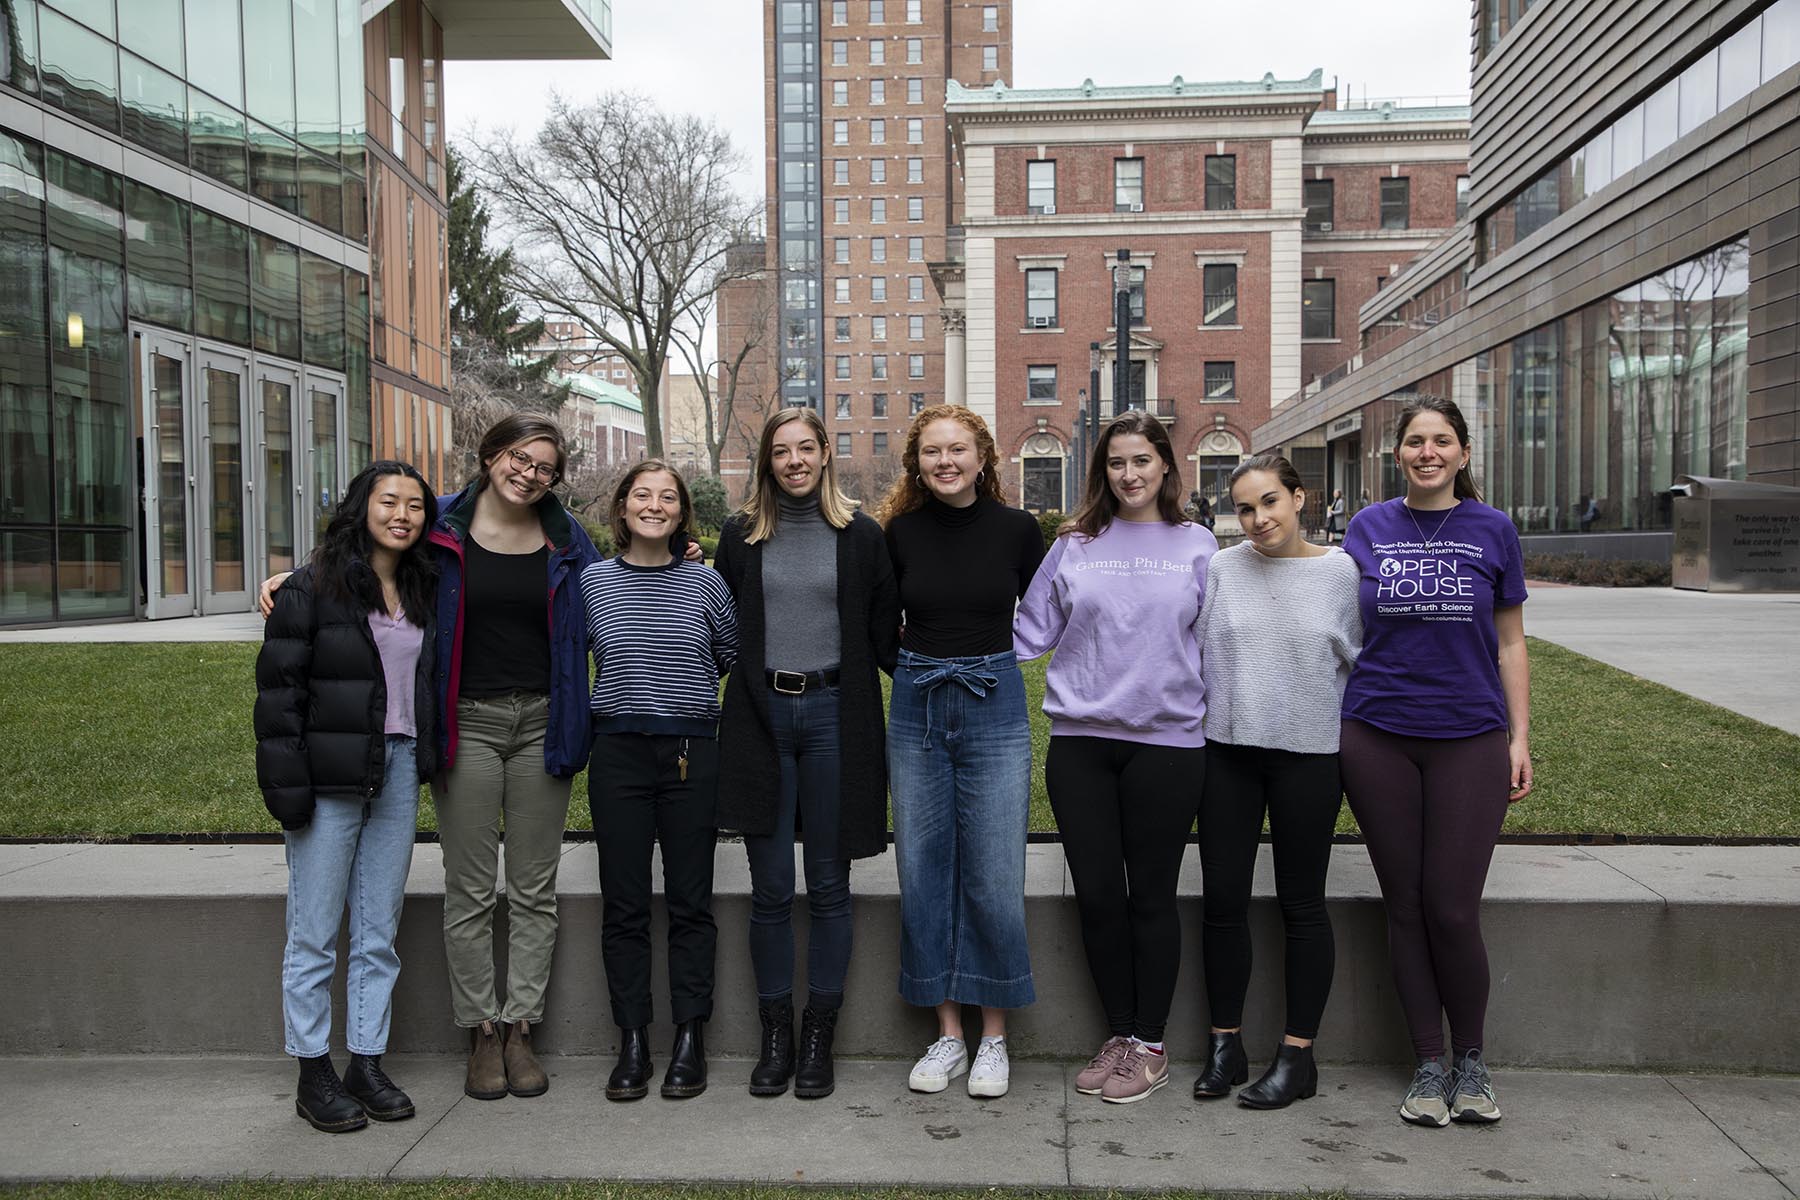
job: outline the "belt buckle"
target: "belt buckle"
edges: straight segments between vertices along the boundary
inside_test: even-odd
[[[806,687],[806,678],[805,673],[776,670],[773,674],[773,687],[776,692],[786,695],[799,695],[804,694]],[[793,686],[784,686],[784,678],[793,681]]]

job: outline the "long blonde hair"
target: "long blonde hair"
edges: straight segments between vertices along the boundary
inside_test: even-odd
[[[815,494],[823,518],[833,529],[842,529],[851,522],[856,508],[836,485],[834,467],[835,459],[823,422],[811,407],[794,406],[781,408],[769,416],[761,432],[750,492],[739,511],[749,525],[745,539],[750,545],[766,540],[775,533],[779,518],[779,499],[786,494],[780,487],[772,468],[773,444],[776,432],[783,426],[794,421],[805,421],[820,447],[823,461]]]
[[[930,495],[920,478],[919,442],[923,429],[935,421],[949,419],[963,426],[974,436],[981,462],[977,493],[1004,504],[995,440],[981,416],[964,407],[946,404],[926,407],[914,417],[909,427],[902,458],[904,472],[893,482],[879,507],[877,518],[884,527],[899,516],[922,507]]]

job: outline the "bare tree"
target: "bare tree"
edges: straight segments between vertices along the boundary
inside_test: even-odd
[[[673,328],[672,338],[700,393],[702,418],[701,439],[706,447],[712,475],[719,475],[727,443],[754,444],[766,416],[780,403],[779,386],[772,373],[773,328],[777,313],[773,277],[762,268],[762,242],[735,247],[726,267],[730,278],[694,304],[687,319]]]
[[[543,311],[568,313],[613,348],[634,372],[644,410],[647,452],[662,455],[661,415],[658,390],[677,327],[693,321],[696,309],[734,277],[728,251],[751,230],[756,208],[733,192],[729,179],[741,162],[724,131],[696,117],[667,115],[642,96],[614,94],[582,107],[554,97],[549,117],[538,134],[522,142],[509,134],[476,146],[472,167],[503,228],[514,236],[516,259],[508,282]]]
[[[578,443],[563,417],[569,390],[537,375],[532,364],[470,330],[458,334],[451,348],[452,378],[452,461],[461,478],[474,478],[478,463],[478,446],[486,430],[503,417],[522,410],[541,412],[563,427],[572,447]]]

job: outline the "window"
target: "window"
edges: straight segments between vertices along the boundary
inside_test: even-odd
[[[1145,324],[1145,300],[1146,268],[1134,266],[1130,268],[1129,309],[1132,323],[1140,325]]]
[[[1128,365],[1126,392],[1126,403],[1128,407],[1144,408],[1146,404],[1147,361],[1143,359],[1132,359]]]
[[[909,415],[916,415],[921,412],[924,406],[924,393],[920,392],[913,392],[909,394]]]
[[[910,354],[908,358],[908,377],[912,379],[922,379],[925,375],[925,356],[921,354]]]
[[[1303,280],[1302,315],[1302,339],[1332,339],[1336,338],[1335,325],[1335,280]]]
[[[885,65],[885,42],[880,39],[874,39],[869,42],[869,64],[874,65]]]
[[[1054,269],[1027,269],[1026,274],[1026,317],[1029,327],[1055,327],[1057,318],[1058,271]]]
[[[840,199],[833,200],[834,224],[849,224],[849,199]]]
[[[872,378],[876,380],[886,380],[888,376],[888,361],[886,355],[876,355],[871,358]]]
[[[922,38],[906,38],[906,63],[916,65],[923,63],[922,44]]]
[[[1027,202],[1029,211],[1040,213],[1054,213],[1056,198],[1056,162],[1052,159],[1027,162]]]
[[[920,315],[910,315],[908,319],[908,336],[910,340],[924,340],[924,317]]]
[[[852,435],[847,432],[838,432],[836,436],[836,455],[841,458],[848,458],[852,456]]]
[[[871,318],[871,340],[880,341],[885,341],[887,336],[887,320],[885,316],[876,316]]]
[[[917,24],[922,23],[922,0],[906,0],[906,24]]]
[[[885,0],[869,0],[869,24],[885,24]]]
[[[850,260],[850,238],[834,238],[834,264],[848,264]]]
[[[849,141],[849,122],[845,120],[834,120],[832,125],[833,129],[833,145],[847,145]]]
[[[850,394],[840,394],[835,396],[835,416],[839,419],[850,419],[852,415],[852,403]]]
[[[871,403],[871,415],[875,418],[886,418],[888,414],[888,394],[884,392],[877,392],[872,394]]]
[[[1205,158],[1205,190],[1204,207],[1208,210],[1234,210],[1236,206],[1236,176],[1234,155],[1210,155]]]
[[[782,4],[782,31],[789,33],[812,33],[814,9],[811,4],[794,2],[790,2]],[[235,32],[232,39],[235,41]]]
[[[851,378],[851,357],[847,355],[836,355],[834,359],[834,378],[838,380],[847,380]]]
[[[1203,268],[1203,324],[1210,326],[1234,326],[1238,324],[1237,301],[1237,266],[1233,264],[1206,264]]]
[[[1380,216],[1381,228],[1403,230],[1409,227],[1410,191],[1408,177],[1380,179]]]
[[[871,262],[882,263],[887,260],[886,241],[885,237],[872,237],[870,241],[870,256]]]
[[[811,73],[814,66],[815,44],[787,42],[782,44],[782,74],[787,75],[802,75]]]
[[[908,277],[908,301],[919,302],[924,300],[924,276],[913,275]]]
[[[1235,362],[1217,362],[1207,361],[1204,366],[1204,381],[1205,399],[1209,402],[1231,402],[1236,400],[1235,387]]]
[[[831,8],[833,25],[848,25],[848,0],[832,0]]]
[[[850,280],[846,277],[834,279],[834,302],[842,304],[850,302]]]
[[[877,303],[885,303],[887,299],[887,279],[883,276],[873,276],[871,280],[871,301]]]
[[[888,451],[888,434],[882,430],[872,433],[872,452],[876,455],[885,455]]]
[[[1055,365],[1029,365],[1027,369],[1027,393],[1026,402],[1032,404],[1054,404],[1058,402],[1057,389],[1057,369]]]
[[[907,140],[909,144],[922,144],[924,140],[923,125],[923,120],[918,118],[912,118],[907,120]]]
[[[851,319],[847,317],[835,317],[834,322],[834,341],[847,342],[851,337]]]
[[[1309,232],[1326,232],[1332,230],[1334,217],[1334,183],[1329,178],[1303,181],[1303,203],[1305,208],[1304,229]]]
[[[984,72],[998,72],[998,47],[992,45],[982,46],[982,68]]]
[[[869,139],[871,144],[885,144],[885,120],[881,118],[871,118],[869,124]]]
[[[832,81],[832,105],[837,106],[845,106],[849,103],[848,92],[848,81]]]
[[[872,79],[870,83],[869,103],[873,105],[885,104],[885,79]]]
[[[908,261],[921,262],[925,260],[924,256],[923,237],[909,237],[907,241],[908,249],[907,257]]]
[[[869,177],[871,183],[881,184],[886,182],[887,176],[887,160],[879,158],[870,159]]]
[[[1122,158],[1114,160],[1115,212],[1143,211],[1143,160],[1139,158]]]
[[[849,159],[836,159],[833,163],[833,181],[835,185],[849,185]]]
[[[912,104],[923,103],[923,80],[919,78],[910,78],[906,80],[907,90],[907,103]]]
[[[848,64],[848,42],[839,40],[831,42],[831,63],[835,66],[843,66]]]
[[[906,182],[910,184],[923,183],[923,159],[918,157],[909,157],[907,161],[907,175]]]
[[[1469,206],[1470,190],[1470,175],[1459,175],[1456,179],[1456,203],[1455,216],[1459,222],[1467,216]]]
[[[923,197],[907,197],[907,218],[909,222],[920,222],[924,221]]]
[[[878,224],[886,222],[886,198],[876,197],[870,201],[870,223]]]

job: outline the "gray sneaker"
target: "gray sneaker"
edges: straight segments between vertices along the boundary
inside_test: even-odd
[[[1458,1061],[1455,1069],[1450,1110],[1451,1118],[1459,1122],[1476,1123],[1490,1123],[1500,1121],[1502,1114],[1497,1105],[1491,1079],[1480,1050],[1470,1050]]]
[[[1453,1078],[1440,1059],[1425,1059],[1419,1064],[1398,1112],[1402,1119],[1410,1123],[1441,1128],[1447,1126],[1450,1120],[1449,1101]]]

